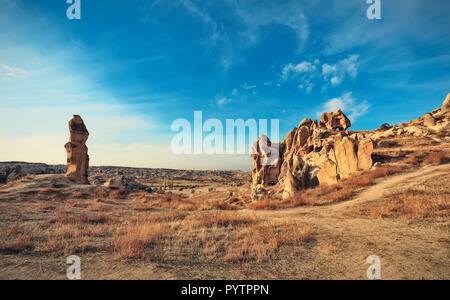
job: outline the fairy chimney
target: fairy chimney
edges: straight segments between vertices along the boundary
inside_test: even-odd
[[[85,143],[87,141],[89,134],[84,123],[82,119],[79,115],[74,115],[72,120],[69,123],[70,138],[68,143],[64,144],[67,152],[67,161],[68,167],[66,175],[70,180],[76,183],[81,184],[88,184],[88,174],[89,162],[88,149]]]

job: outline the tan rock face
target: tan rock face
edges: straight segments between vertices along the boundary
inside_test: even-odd
[[[338,168],[341,178],[347,178],[358,170],[358,161],[355,142],[348,137],[344,137],[340,142],[338,138],[335,142],[335,154]]]
[[[278,159],[272,164],[265,164],[265,160],[267,163],[272,154],[269,150],[269,148],[272,144],[268,137],[263,135],[254,143],[253,148],[252,155],[251,155],[254,160],[254,164],[252,170],[252,175],[253,187],[259,184],[263,185],[272,185],[278,182],[278,178],[280,166],[280,160]]]
[[[341,110],[325,118],[328,123],[322,123],[320,127],[317,121],[305,119],[295,128],[287,134],[285,139],[280,143],[279,152],[280,156],[276,164],[266,166],[262,166],[260,161],[266,154],[260,149],[263,141],[260,137],[254,146],[254,164],[252,176],[254,189],[261,186],[265,187],[278,184],[282,191],[282,197],[286,199],[292,197],[297,191],[321,184],[335,184],[340,179],[348,177],[360,170],[369,170],[372,165],[373,142],[362,133],[350,133],[346,131],[336,131],[335,128],[346,129],[351,125]]]
[[[286,177],[284,183],[284,187],[283,191],[282,198],[286,200],[287,199],[294,197],[297,192],[298,191],[297,186],[298,185],[295,178],[294,177],[291,172],[287,172]]]
[[[65,146],[67,153],[67,161],[68,167],[66,175],[70,180],[76,183],[83,184],[88,184],[88,174],[89,162],[88,149],[85,143],[87,141],[89,134],[84,123],[82,119],[79,115],[74,115],[72,120],[69,123],[69,127],[70,137],[69,142],[65,144]]]
[[[373,152],[374,148],[374,144],[372,140],[368,138],[361,140],[358,145],[358,169],[361,170],[367,170],[371,168],[373,164],[372,156],[371,155]]]
[[[336,163],[331,160],[327,159],[322,167],[318,173],[317,176],[319,183],[324,183],[329,185],[334,184],[338,182],[338,176],[337,167]]]
[[[442,112],[450,112],[450,93],[449,93],[444,101],[442,106],[441,108]]]
[[[341,110],[338,110],[338,111],[330,113],[324,113],[321,118],[320,121],[320,125],[325,127],[329,129],[338,130],[345,130],[352,126],[350,121]]]

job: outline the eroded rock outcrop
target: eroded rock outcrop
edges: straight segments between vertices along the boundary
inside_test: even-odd
[[[86,145],[86,142],[89,136],[89,132],[88,132],[84,123],[82,119],[79,115],[74,115],[72,120],[69,123],[70,138],[68,143],[64,144],[67,152],[67,163],[68,167],[66,175],[70,180],[76,183],[83,184],[88,184],[88,176],[89,162],[88,149]]]
[[[15,167],[13,168],[7,167],[1,170],[0,171],[0,184],[3,184],[11,182],[18,180],[23,177],[22,169],[20,165],[15,165]]]
[[[338,130],[345,130],[352,126],[350,121],[340,109],[335,112],[329,113],[323,113],[323,114],[320,120],[320,125],[325,127],[329,129]]]
[[[254,159],[254,165],[252,169],[252,180],[254,185],[272,185],[278,182],[278,174],[277,169],[279,165],[278,152],[273,154],[271,150],[272,144],[266,135],[261,135],[258,139],[253,146],[252,158]],[[271,157],[276,156],[275,161],[271,162]]]
[[[18,180],[23,177],[22,170],[22,169],[20,165],[16,165],[14,169],[10,170],[9,175],[8,173],[6,181],[7,183],[12,182]]]
[[[441,111],[445,113],[448,112],[450,112],[450,93],[449,93],[443,103],[442,108],[441,106]]]
[[[450,94],[448,94],[441,107],[421,117],[406,123],[399,125],[394,125],[388,128],[382,126],[377,130],[369,134],[373,141],[378,141],[387,138],[394,138],[407,135],[417,137],[431,137],[435,134],[450,129]]]
[[[283,199],[292,198],[298,191],[324,183],[329,184],[337,183],[341,179],[349,177],[359,171],[371,169],[372,165],[372,154],[374,147],[373,141],[362,133],[353,133],[346,131],[337,131],[336,129],[345,130],[349,128],[350,122],[343,112],[339,110],[322,118],[320,124],[310,119],[304,119],[298,126],[288,133],[283,141],[278,145],[279,159],[273,159],[273,164],[263,166],[260,162],[262,158],[267,158],[268,154],[264,147],[265,136],[260,137],[254,144],[253,151],[254,166],[252,175],[253,187],[258,188],[277,185],[281,188]],[[272,143],[267,139],[269,146]]]

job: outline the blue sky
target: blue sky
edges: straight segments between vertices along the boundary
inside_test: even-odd
[[[122,165],[127,166],[208,169],[249,169],[252,161],[248,156],[226,155],[175,156],[170,153],[170,142],[175,133],[170,131],[170,125],[177,117],[192,120],[194,110],[203,110],[203,118],[232,119],[279,119],[281,138],[305,117],[318,118],[321,112],[342,108],[353,122],[352,130],[374,129],[385,123],[401,123],[418,117],[440,106],[450,88],[450,1],[381,0],[381,20],[370,20],[365,16],[368,5],[365,0],[284,1],[184,0],[149,1],[81,0],[81,20],[68,20],[66,16],[68,5],[65,0],[29,1],[0,0],[0,161],[17,160],[53,163],[65,163],[64,143],[68,140],[67,122],[75,112],[81,115],[91,133],[88,143],[92,165]]]

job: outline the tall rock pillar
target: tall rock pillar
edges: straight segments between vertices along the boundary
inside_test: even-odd
[[[88,174],[89,162],[88,149],[85,144],[89,136],[89,132],[88,132],[84,123],[82,119],[79,115],[74,115],[72,120],[69,123],[70,138],[68,143],[64,144],[67,152],[67,161],[68,167],[66,175],[70,180],[76,183],[83,184],[88,184]]]

